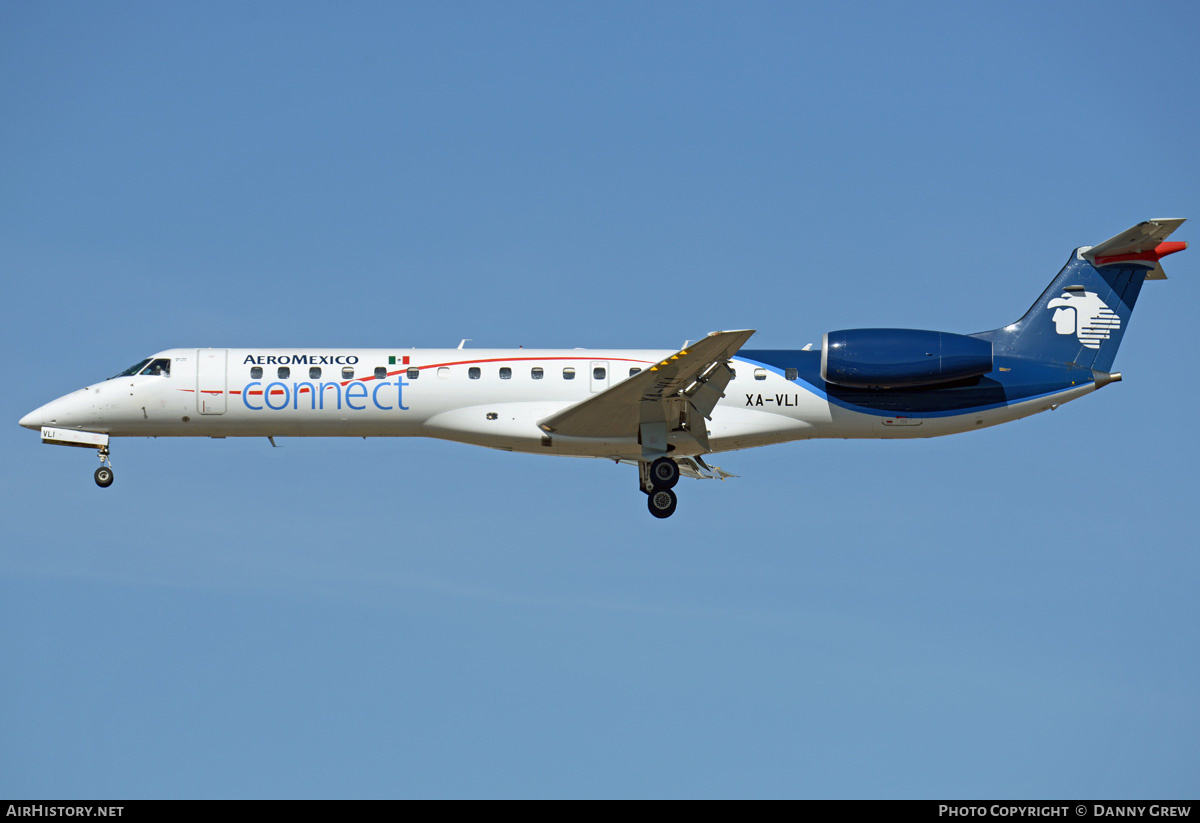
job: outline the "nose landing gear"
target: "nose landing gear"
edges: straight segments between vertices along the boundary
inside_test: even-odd
[[[653,516],[662,519],[669,517],[675,512],[678,500],[673,488],[678,482],[680,475],[678,464],[670,457],[660,457],[651,463],[639,462],[639,480],[642,491],[647,494],[648,509]]]
[[[108,446],[104,445],[97,451],[102,465],[94,472],[94,478],[97,485],[102,488],[106,488],[112,485],[114,478]]]

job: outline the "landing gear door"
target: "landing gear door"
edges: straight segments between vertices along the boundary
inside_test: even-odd
[[[197,353],[197,386],[196,393],[197,411],[202,414],[223,414],[226,410],[226,399],[227,349],[199,349]]]

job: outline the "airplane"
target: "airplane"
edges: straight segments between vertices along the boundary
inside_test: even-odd
[[[278,436],[431,437],[515,452],[609,459],[638,467],[638,484],[654,517],[669,518],[678,507],[675,487],[681,476],[719,480],[735,476],[706,462],[706,455],[813,438],[926,438],[970,431],[1042,413],[1122,379],[1110,370],[1144,281],[1165,279],[1160,259],[1186,248],[1188,243],[1165,241],[1185,220],[1160,219],[1143,222],[1094,247],[1079,247],[1031,308],[1013,324],[974,334],[905,329],[855,329],[826,332],[819,350],[744,350],[754,330],[718,331],[678,350],[490,349],[458,349],[249,348],[178,348],[157,352],[110,378],[49,402],[24,416],[18,424],[40,432],[43,443],[97,449],[101,464],[93,476],[100,488],[113,484],[110,437],[267,437],[272,445]]]

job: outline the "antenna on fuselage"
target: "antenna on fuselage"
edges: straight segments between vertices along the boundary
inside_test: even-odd
[[[458,351],[464,349],[465,343],[471,340],[471,338],[464,338],[457,347]]]

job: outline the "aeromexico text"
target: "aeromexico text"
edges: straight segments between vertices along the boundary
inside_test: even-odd
[[[247,355],[243,361],[244,365],[355,365],[360,361],[357,355],[304,355],[294,354],[292,355]]]

